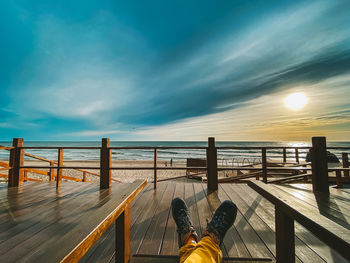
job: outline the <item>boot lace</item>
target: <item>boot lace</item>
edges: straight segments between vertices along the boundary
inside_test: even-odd
[[[211,223],[208,222],[208,218],[207,220],[207,224],[209,227],[208,231],[209,230],[212,232],[221,239],[223,235],[227,230],[229,223],[224,219],[229,217],[225,216],[228,214],[224,211],[221,212],[223,213],[217,214],[213,217],[213,218]]]
[[[179,232],[177,233],[183,234],[191,231],[191,225],[189,221],[188,215],[185,209],[180,209],[178,212],[178,214],[177,221],[179,225],[177,231]]]

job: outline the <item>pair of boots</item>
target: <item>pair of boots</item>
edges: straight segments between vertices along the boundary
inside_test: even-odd
[[[235,220],[237,212],[237,206],[232,202],[227,200],[222,203],[216,211],[211,221],[209,223],[207,220],[207,225],[206,230],[203,231],[202,236],[210,236],[216,244],[220,246],[228,229],[232,226]],[[177,226],[178,238],[179,244],[179,248],[185,245],[190,237],[193,237],[198,243],[199,238],[195,230],[189,214],[187,206],[183,200],[179,198],[175,198],[172,202],[172,212],[174,220]]]

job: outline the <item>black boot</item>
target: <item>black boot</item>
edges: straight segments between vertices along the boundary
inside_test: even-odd
[[[174,198],[171,204],[172,208],[172,214],[177,227],[178,236],[179,248],[186,244],[186,243],[188,239],[191,235],[195,238],[196,242],[198,242],[198,236],[195,230],[192,222],[189,215],[188,209],[184,201],[180,198]]]
[[[237,213],[237,208],[235,204],[233,202],[226,200],[219,207],[216,211],[211,221],[207,223],[207,227],[202,236],[210,235],[213,239],[214,237],[215,242],[220,246],[223,241],[224,237],[227,231],[233,224],[235,220]]]

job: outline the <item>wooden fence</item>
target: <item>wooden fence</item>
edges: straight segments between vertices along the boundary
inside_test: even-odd
[[[350,148],[344,147],[326,147],[326,137],[312,137],[312,147],[272,147],[267,146],[263,147],[215,147],[215,138],[208,138],[208,147],[111,147],[109,138],[103,138],[101,147],[27,147],[23,146],[23,139],[19,138],[13,139],[13,147],[0,147],[0,150],[10,150],[9,164],[6,166],[3,161],[0,170],[8,170],[8,186],[19,186],[26,180],[34,180],[27,177],[27,172],[33,172],[49,176],[52,182],[56,177],[56,184],[59,188],[63,179],[82,181],[86,181],[86,175],[89,174],[100,177],[100,188],[105,189],[110,187],[112,181],[121,182],[112,178],[112,170],[154,170],[154,188],[157,188],[158,176],[157,172],[160,170],[189,170],[193,169],[207,173],[207,178],[208,190],[218,190],[218,171],[232,170],[243,171],[245,170],[254,173],[248,177],[254,176],[259,180],[261,175],[263,182],[268,183],[268,175],[278,171],[293,171],[297,173],[293,179],[305,178],[312,177],[313,186],[315,190],[325,191],[328,186],[328,172],[332,171],[336,172],[337,184],[341,188],[344,178],[349,178],[349,171],[348,152],[342,153],[343,168],[336,168],[328,169],[326,149],[338,149],[349,150]],[[163,150],[166,149],[182,149],[201,150],[206,151],[206,166],[198,167],[185,166],[179,167],[160,167],[157,165],[158,155],[158,150]],[[232,167],[218,167],[217,150],[257,150],[261,152],[261,167],[242,166]],[[150,150],[154,152],[153,158],[154,162],[153,166],[133,167],[112,167],[112,150],[129,150],[127,149]],[[94,166],[90,167],[82,166],[67,166],[63,164],[65,149],[73,149],[100,150],[100,166]],[[267,160],[267,151],[277,149],[282,150],[282,164],[287,164],[287,150],[294,149],[295,167],[271,167]],[[53,149],[57,150],[57,161],[47,159],[30,154],[25,152],[26,149]],[[302,149],[310,150],[312,158],[311,167],[308,167],[309,164],[300,164],[299,152]],[[26,156],[50,163],[50,166],[40,166],[24,165],[24,156]],[[62,172],[67,169],[74,169],[82,172],[83,179],[65,176]],[[90,172],[85,170],[100,170],[99,174]],[[48,169],[48,172],[38,170],[40,169]],[[287,181],[282,178],[279,182]]]

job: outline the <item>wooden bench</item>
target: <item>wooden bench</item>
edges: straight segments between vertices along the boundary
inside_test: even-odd
[[[147,182],[139,180],[132,183],[113,184],[110,189],[100,190],[99,184],[94,184],[66,182],[61,188],[56,189],[54,183],[30,183],[22,187],[0,188],[0,198],[6,205],[0,207],[0,262],[15,262],[19,261],[30,262],[77,262],[114,222],[116,226],[116,262],[128,262],[130,257],[130,215],[129,206],[132,201],[145,186]]]
[[[188,158],[186,160],[186,167],[188,167],[186,170],[186,175],[188,178],[201,179],[202,179],[203,176],[206,176],[206,170],[200,169],[197,168],[202,168],[207,166],[207,162],[206,159]]]
[[[267,184],[257,181],[251,181],[247,184],[257,192],[275,205],[276,243],[276,256],[277,262],[295,262],[294,225],[295,220],[336,251],[346,259],[350,261],[350,226],[349,221],[350,215],[345,210],[344,215],[341,210],[336,207],[337,202],[344,204],[350,204],[350,194],[343,194],[340,198],[336,191],[342,190],[331,189],[330,195],[318,192],[314,194],[310,188],[297,188],[294,186],[280,186]]]

